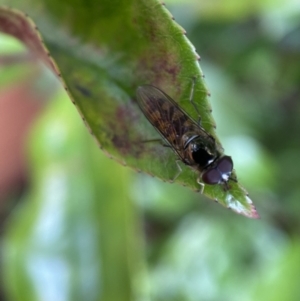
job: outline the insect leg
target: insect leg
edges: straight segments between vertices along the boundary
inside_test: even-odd
[[[160,143],[162,146],[167,147],[171,147],[168,143],[167,145],[163,139],[156,138],[156,139],[143,140],[139,142],[144,143],[152,143],[150,142]]]
[[[201,124],[201,117],[197,107],[195,104],[193,98],[194,100],[194,91],[196,79],[196,76],[194,76],[192,80],[192,84],[189,100],[193,106],[198,115],[198,120],[197,122],[200,127]]]
[[[197,183],[199,184],[201,188],[200,187],[200,192],[202,195],[204,190],[205,184],[201,182],[200,177],[197,178]]]
[[[162,139],[156,138],[155,139],[151,139],[139,141],[142,143],[159,142],[161,143],[162,141]]]
[[[179,162],[180,162],[182,161],[178,159],[178,160],[175,161],[177,166],[178,170],[173,179],[172,180],[173,183],[181,173],[182,171],[181,165],[180,167]]]

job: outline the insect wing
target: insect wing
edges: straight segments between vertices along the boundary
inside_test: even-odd
[[[157,129],[160,133],[175,150],[179,150],[180,146],[180,139],[179,139],[181,132],[179,129],[179,125],[175,127],[174,120],[174,114],[178,109],[173,103],[167,95],[157,88],[149,85],[147,85],[138,87],[137,92],[137,98],[139,106],[142,111],[151,124]]]
[[[183,152],[183,147],[181,141],[182,136],[187,132],[193,132],[200,135],[203,133],[195,122],[185,113],[177,105],[170,97],[156,87],[149,85],[139,86],[137,90],[137,101],[142,111],[149,121],[160,133],[168,142],[171,146],[178,154],[182,158],[181,150]]]

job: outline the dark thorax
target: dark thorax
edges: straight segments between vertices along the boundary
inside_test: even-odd
[[[203,135],[194,135],[191,133],[186,133],[182,138],[182,143],[184,151],[184,159],[186,160],[187,164],[192,166],[199,170],[199,171],[203,171],[206,167],[213,163],[220,155],[220,154],[216,145],[214,138],[207,134],[204,140]]]

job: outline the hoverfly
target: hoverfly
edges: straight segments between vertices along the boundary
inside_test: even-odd
[[[195,122],[188,114],[184,112],[172,98],[156,87],[149,85],[138,86],[136,93],[138,105],[148,120],[160,134],[172,149],[179,157],[182,162],[199,172],[197,181],[202,187],[202,192],[204,187],[203,183],[211,185],[220,184],[224,184],[227,191],[229,179],[237,180],[230,178],[233,168],[233,162],[230,156],[223,155],[215,140],[200,124]],[[192,101],[192,93],[191,95],[191,103]]]

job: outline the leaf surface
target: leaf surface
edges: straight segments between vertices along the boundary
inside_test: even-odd
[[[176,154],[169,149],[164,148],[159,144],[141,143],[141,141],[158,138],[158,134],[145,118],[137,106],[135,92],[139,85],[150,84],[159,88],[175,100],[193,119],[197,120],[197,113],[189,100],[193,77],[196,77],[194,100],[201,115],[201,124],[205,130],[212,134],[221,146],[215,132],[215,124],[211,115],[211,109],[208,99],[209,94],[203,79],[203,74],[198,62],[199,57],[194,48],[187,38],[184,29],[177,24],[163,4],[156,0],[107,1],[57,0],[33,1],[9,0],[9,4],[14,10],[3,7],[0,11],[0,30],[13,35],[21,40],[56,73],[63,83],[89,129],[105,152],[123,164],[155,176],[165,181],[172,181],[177,173]],[[250,198],[240,184],[231,182],[231,190],[225,191],[222,185],[206,185],[204,191],[206,196],[239,213],[254,218],[258,216]],[[198,176],[193,170],[182,164],[183,171],[176,181],[197,191],[200,187],[196,180]],[[0,4],[8,4],[8,0],[1,0]],[[28,13],[30,18],[23,13]]]

